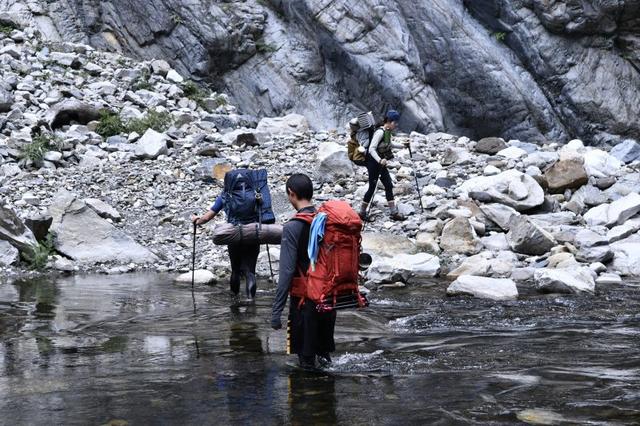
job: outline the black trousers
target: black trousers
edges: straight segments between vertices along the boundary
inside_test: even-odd
[[[368,189],[364,196],[364,202],[369,203],[373,197],[377,184],[378,178],[382,181],[385,191],[385,196],[387,201],[394,201],[393,188],[393,184],[388,170],[386,167],[382,167],[370,154],[367,154],[366,159],[366,165],[368,173]]]
[[[233,293],[238,294],[239,292],[241,279],[245,277],[246,283],[247,297],[255,297],[256,283],[255,272],[260,248],[260,244],[235,244],[233,245],[228,245],[228,249],[231,266],[230,288]]]
[[[299,306],[300,299],[292,296],[290,299],[289,323],[290,343],[290,353],[301,355],[308,357],[317,355],[330,353],[335,351],[334,333],[336,317],[336,311],[325,313],[321,313],[317,312],[315,302],[306,299],[302,306]]]

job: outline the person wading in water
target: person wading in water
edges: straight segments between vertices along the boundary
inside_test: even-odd
[[[291,291],[289,318],[290,330],[290,352],[298,355],[299,365],[305,369],[315,369],[316,357],[321,365],[327,365],[331,362],[330,353],[335,350],[334,335],[336,316],[336,311],[320,312],[316,309],[316,303],[307,298],[302,298],[293,294],[293,289],[300,280],[304,280],[303,273],[309,269],[310,259],[307,251],[310,232],[310,224],[294,218],[284,225],[281,245],[279,278],[272,310],[271,327],[276,330],[282,328],[281,315],[287,300],[288,293]],[[294,174],[286,181],[286,190],[289,201],[299,214],[317,212],[311,200],[313,195],[313,185],[310,178],[303,174]]]

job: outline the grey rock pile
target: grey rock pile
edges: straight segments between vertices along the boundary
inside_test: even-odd
[[[189,271],[191,261],[192,229],[189,215],[206,211],[220,192],[225,172],[235,167],[267,168],[276,218],[282,223],[293,213],[284,192],[285,179],[294,172],[306,172],[314,177],[316,202],[338,197],[358,206],[367,187],[366,171],[348,162],[345,131],[312,132],[304,117],[296,114],[261,120],[242,115],[219,94],[196,95],[181,75],[164,61],[138,62],[116,54],[103,53],[81,44],[43,42],[34,30],[26,28],[0,38],[0,84],[6,112],[0,114],[0,241],[0,263],[17,266],[16,250],[24,255],[51,232],[56,253],[48,266],[62,271],[87,270],[117,272],[148,268],[160,271]],[[586,146],[578,139],[564,145],[492,138],[477,141],[444,133],[414,134],[396,136],[409,142],[412,149],[399,149],[389,164],[399,209],[409,217],[404,223],[388,220],[383,189],[377,189],[362,246],[374,258],[366,273],[367,286],[425,283],[439,276],[457,280],[448,293],[503,299],[517,298],[513,283],[543,292],[595,293],[597,286],[618,282],[621,276],[640,276],[640,160],[637,143],[631,139],[611,150]],[[198,228],[196,266],[215,272],[203,281],[223,280],[228,272],[226,250],[211,243],[213,224]],[[263,249],[258,272],[265,277],[269,273]],[[278,248],[271,247],[273,266],[277,272]]]

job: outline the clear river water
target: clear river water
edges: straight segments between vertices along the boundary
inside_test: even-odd
[[[190,285],[175,285],[172,276],[159,274],[128,274],[118,276],[92,275],[19,281],[0,280],[0,425],[194,425],[217,424],[303,425],[320,424],[462,424],[510,425],[515,424],[640,424],[640,286],[632,284],[601,286],[595,296],[539,295],[525,287],[518,301],[500,302],[445,296],[446,282],[437,281],[425,286],[383,290],[370,294],[371,307],[363,310],[339,311],[336,332],[337,349],[332,366],[324,372],[309,373],[290,366],[294,358],[285,353],[286,333],[269,327],[270,305],[274,293],[273,285],[262,282],[254,305],[235,302],[224,285],[196,286],[194,311]]]

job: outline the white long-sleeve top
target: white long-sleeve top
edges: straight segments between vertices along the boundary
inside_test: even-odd
[[[380,163],[382,159],[381,158],[378,152],[378,147],[380,143],[384,138],[384,129],[381,127],[375,131],[370,144],[368,148],[368,152],[377,163]],[[396,148],[403,148],[402,144],[391,142],[391,147]]]

